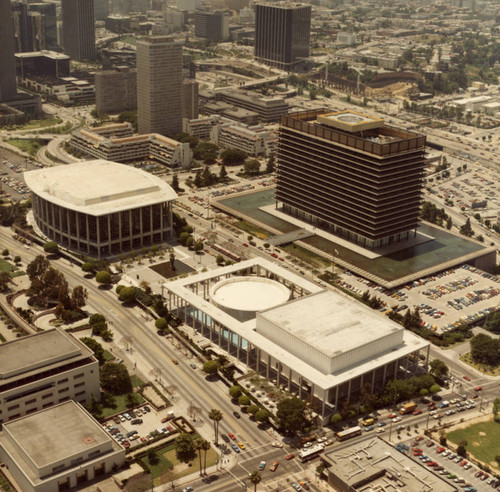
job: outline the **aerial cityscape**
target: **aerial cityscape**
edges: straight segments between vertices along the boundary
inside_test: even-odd
[[[299,2],[256,0],[0,0],[0,492],[124,491],[253,492],[469,492],[500,491],[500,4],[499,0],[315,0]]]

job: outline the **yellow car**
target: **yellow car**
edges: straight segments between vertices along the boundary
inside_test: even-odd
[[[242,442],[238,442],[237,444],[239,447],[239,448],[243,450],[244,448],[245,450],[245,446]]]

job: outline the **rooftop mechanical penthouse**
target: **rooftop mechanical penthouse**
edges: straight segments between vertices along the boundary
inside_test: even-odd
[[[276,194],[277,207],[282,205],[283,211],[365,247],[371,249],[408,239],[412,231],[416,232],[423,184],[423,172],[425,164],[425,137],[415,133],[387,126],[382,119],[351,111],[331,112],[327,108],[283,115],[279,134],[278,175]]]

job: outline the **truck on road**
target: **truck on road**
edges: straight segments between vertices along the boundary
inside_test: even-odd
[[[417,404],[414,402],[411,402],[404,404],[401,408],[399,412],[402,416],[403,415],[413,412],[417,407]]]

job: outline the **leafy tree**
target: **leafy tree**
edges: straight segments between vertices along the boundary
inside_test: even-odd
[[[247,156],[246,152],[236,149],[228,149],[223,151],[221,155],[222,160],[224,165],[227,166],[235,165],[239,165],[243,164]]]
[[[135,287],[125,287],[120,290],[119,295],[119,299],[121,302],[128,303],[135,301],[136,297],[136,292],[134,288]]]
[[[172,182],[171,186],[174,191],[179,192],[180,190],[179,179],[177,174],[174,174],[172,178]]]
[[[259,410],[259,407],[257,405],[253,404],[251,405],[249,405],[247,409],[247,413],[251,415],[255,415]]]
[[[241,386],[237,385],[234,385],[229,388],[229,395],[234,399],[239,398],[242,394],[242,390]]]
[[[200,188],[203,184],[203,182],[200,169],[198,169],[195,176],[194,181],[194,185],[198,188]]]
[[[204,247],[204,243],[201,241],[196,241],[193,246],[194,251],[197,252],[202,251]]]
[[[50,268],[50,262],[42,255],[38,255],[33,261],[29,263],[27,267],[26,272],[31,282],[33,282],[34,279],[39,278]]]
[[[125,365],[121,364],[108,362],[101,367],[100,372],[100,382],[103,389],[113,394],[125,394],[132,391],[132,385],[128,371]]]
[[[498,421],[498,415],[500,412],[500,397],[499,399],[498,397],[494,399],[492,408],[492,412],[494,416],[494,420],[497,421]]]
[[[495,312],[490,312],[487,316],[485,321],[484,326],[485,329],[494,333],[500,334],[500,311],[493,311]]]
[[[429,388],[429,392],[433,394],[434,394],[438,393],[441,389],[441,388],[438,384],[434,384]]]
[[[224,259],[222,255],[220,254],[218,254],[216,258],[216,261],[217,265],[220,265],[224,263]]]
[[[471,226],[470,218],[468,217],[465,224],[461,226],[459,230],[460,234],[464,235],[468,237],[472,237],[474,234],[474,233]]]
[[[7,256],[9,255],[9,250],[6,248],[2,250],[2,256],[6,257]]]
[[[94,271],[94,267],[92,263],[93,262],[84,262],[81,267],[83,272],[88,273],[93,273]]]
[[[202,160],[207,163],[212,160],[215,161],[217,154],[218,148],[215,144],[208,142],[199,142],[193,150],[193,158],[197,160]]]
[[[464,441],[462,441],[457,448],[457,454],[465,458],[467,457],[467,453],[466,448],[467,443],[466,440],[464,445]]]
[[[20,256],[18,255],[16,255],[13,260],[15,264],[21,263],[21,261],[22,261]]]
[[[168,322],[165,318],[161,317],[162,318],[158,318],[155,322],[155,327],[158,329],[156,330],[162,331],[162,332],[168,328]]]
[[[98,361],[100,366],[104,364],[105,362],[104,354],[104,350],[101,344],[92,338],[88,337],[85,337],[80,340],[86,345],[86,346],[94,352],[94,355]]]
[[[8,291],[9,283],[11,280],[10,274],[6,271],[0,271],[0,291],[5,292],[7,289]]]
[[[423,397],[428,395],[429,394],[429,390],[425,388],[423,388],[421,389],[419,394]]]
[[[335,425],[341,422],[342,420],[342,416],[338,413],[334,413],[330,418],[330,424]]]
[[[429,363],[430,369],[430,373],[434,375],[439,378],[442,378],[447,376],[449,372],[449,368],[448,367],[442,360],[438,359],[434,359]]]
[[[255,415],[255,420],[261,423],[267,423],[269,419],[269,413],[268,411],[264,409],[260,409]]]
[[[256,159],[250,159],[246,161],[245,160],[244,169],[245,173],[250,175],[254,174],[258,174],[260,170],[260,162]]]
[[[257,485],[261,482],[262,478],[259,472],[260,471],[255,471],[251,473],[250,472],[249,479],[252,484],[254,484],[254,492],[258,491],[257,490]]]
[[[43,247],[45,252],[49,254],[56,254],[59,252],[59,248],[57,243],[53,241],[48,241],[50,242],[46,242]]]
[[[102,285],[110,285],[112,281],[111,273],[106,270],[102,270],[102,271],[97,272],[96,277],[95,276],[97,283],[98,283]]]
[[[220,169],[219,176],[219,180],[221,181],[225,181],[227,178],[228,177],[226,169],[224,164],[223,163]]]
[[[147,454],[147,458],[150,465],[153,466],[157,465],[160,461],[160,459],[154,449],[149,449]]]
[[[250,403],[250,398],[246,395],[241,395],[238,399],[238,404],[241,406],[248,406]]]
[[[212,360],[208,360],[210,361],[205,362],[202,369],[207,375],[215,375],[219,369],[219,365],[218,361]]]
[[[304,402],[298,398],[294,397],[284,399],[277,404],[277,416],[283,428],[289,432],[296,432],[302,429],[305,423],[305,416],[304,412],[306,407]]]
[[[485,364],[495,366],[500,363],[500,339],[496,339],[484,334],[479,334],[471,339],[470,343],[471,349],[471,356],[473,360],[481,364]]]
[[[219,423],[223,418],[223,413],[218,409],[211,409],[208,415],[209,419],[213,420],[214,426],[215,443],[217,446],[218,442]]]

